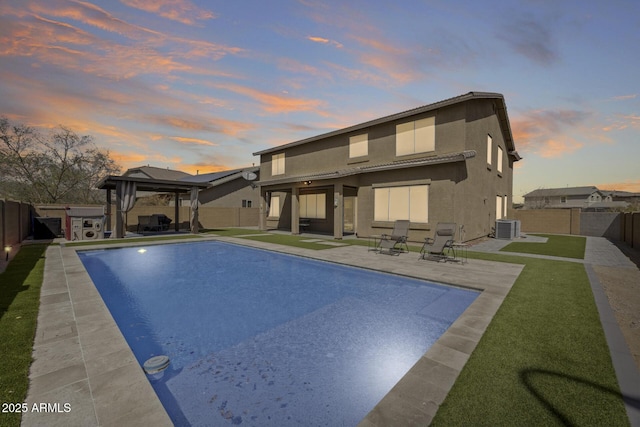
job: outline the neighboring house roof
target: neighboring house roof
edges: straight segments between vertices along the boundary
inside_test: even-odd
[[[513,156],[516,161],[521,159],[515,148],[513,137],[508,118],[506,106],[503,95],[498,93],[476,92],[469,92],[469,93],[427,105],[373,120],[345,128],[271,148],[253,153],[253,155],[259,155],[281,151],[288,148],[316,141],[335,136],[353,132],[373,126],[413,116],[422,113],[435,110],[474,99],[495,99],[497,103],[496,113],[498,117],[509,154]]]
[[[134,177],[139,178],[145,178],[163,180],[179,180],[192,175],[181,171],[173,170],[167,168],[165,169],[156,167],[152,167],[147,165],[148,166],[144,166],[133,168],[128,169],[122,176]]]
[[[272,179],[260,182],[260,184],[269,185],[293,182],[308,181],[323,179],[330,179],[390,169],[398,169],[421,166],[456,162],[475,157],[477,153],[473,150],[467,150],[462,152],[448,154],[408,160],[401,160],[381,164],[355,167],[336,171],[316,173]]]
[[[594,186],[586,186],[582,187],[570,187],[562,188],[542,189],[538,189],[524,195],[525,198],[530,197],[547,197],[570,196],[588,196],[594,193],[600,191]]]
[[[627,198],[640,197],[640,193],[629,192],[625,191],[618,191],[614,190],[610,191],[605,190],[604,193],[613,197],[622,198]]]
[[[219,185],[242,177],[243,172],[251,172],[257,174],[259,173],[259,166],[252,166],[254,167],[243,168],[196,175],[183,178],[182,181],[193,182],[209,183],[213,186]]]

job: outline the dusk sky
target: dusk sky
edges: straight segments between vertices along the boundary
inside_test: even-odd
[[[65,124],[80,135],[91,134],[99,147],[108,149],[122,168],[146,165],[203,173],[260,163],[254,152],[474,91],[495,92],[504,94],[517,150],[524,159],[516,164],[514,179],[514,202],[536,188],[595,185],[600,188],[640,192],[640,4],[637,0],[579,1],[391,1],[305,0],[247,1],[159,0],[0,0],[0,117],[45,129]]]

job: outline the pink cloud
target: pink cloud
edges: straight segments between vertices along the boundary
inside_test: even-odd
[[[264,110],[269,113],[285,113],[299,111],[315,111],[320,113],[319,109],[324,103],[323,101],[316,99],[297,98],[284,95],[280,95],[266,92],[245,86],[234,84],[227,84],[225,85],[217,85],[217,87],[246,96],[259,102]]]
[[[594,137],[591,130],[585,123],[592,114],[576,110],[534,110],[515,117],[511,120],[513,134],[517,149],[523,152],[529,151],[546,158],[555,158],[572,153],[584,147],[584,141],[592,141]],[[581,141],[575,138],[580,137]]]
[[[307,36],[307,39],[314,42],[324,44],[330,44],[337,48],[342,48],[343,46],[342,44],[334,40],[316,36]]]
[[[189,0],[121,0],[122,4],[161,16],[168,19],[177,21],[187,25],[194,25],[201,20],[207,20],[216,18],[214,13],[199,7]]]
[[[243,53],[244,49],[216,44],[203,40],[193,40],[168,35],[139,26],[130,24],[113,16],[99,7],[83,2],[60,2],[53,0],[53,5],[36,2],[29,3],[29,12],[7,8],[3,10],[6,16],[15,16],[21,18],[16,20],[0,17],[0,22],[9,35],[0,46],[0,56],[28,56],[38,58],[38,63],[51,64],[64,69],[78,70],[97,75],[116,79],[129,78],[142,74],[154,74],[167,75],[177,72],[211,76],[228,76],[232,75],[209,67],[204,68],[188,61],[196,59],[218,60],[229,54],[236,55]],[[58,19],[71,20],[98,29],[123,35],[127,40],[117,42],[91,33],[69,22],[63,22]]]
[[[628,180],[623,182],[611,183],[612,182],[601,184],[597,184],[596,187],[602,190],[617,191],[622,191],[635,192],[640,193],[640,180]]]

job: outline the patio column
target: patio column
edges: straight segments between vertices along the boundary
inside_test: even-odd
[[[342,183],[334,184],[334,198],[333,202],[334,218],[334,239],[342,240],[343,236],[343,218],[344,192]]]
[[[116,186],[116,223],[115,238],[123,238],[124,236],[123,228],[122,205],[122,189],[123,181],[117,181]]]
[[[191,208],[190,229],[191,233],[196,234],[199,232],[199,205],[198,207],[199,199],[199,192],[197,187],[192,187],[190,195]]]
[[[176,191],[174,194],[175,194],[175,206],[174,213],[175,221],[174,228],[175,232],[179,232],[179,217],[180,203],[179,192]]]
[[[267,192],[260,186],[259,192],[260,196],[259,201],[259,230],[264,231],[266,230],[266,226],[267,206]]]
[[[291,234],[297,235],[300,234],[299,227],[299,189],[297,186],[293,186],[291,192],[292,196],[291,201]]]
[[[112,213],[111,206],[112,200],[111,191],[110,189],[106,189],[106,204],[107,202],[106,211],[106,218],[107,216],[106,222],[104,226],[104,230],[107,231],[111,231],[112,229]]]

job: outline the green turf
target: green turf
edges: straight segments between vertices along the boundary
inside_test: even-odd
[[[522,242],[513,242],[501,249],[501,251],[533,254],[572,258],[579,259],[584,259],[586,243],[586,238],[582,236],[551,235],[547,234],[536,234],[535,236],[545,237],[548,239],[546,243]]]
[[[39,300],[44,271],[44,254],[48,245],[24,245],[10,262],[4,272],[0,276],[0,337],[2,360],[0,371],[0,403],[21,403],[25,400],[28,387],[28,378],[29,368],[32,361],[32,351],[39,305]],[[21,418],[20,413],[0,413],[0,426],[19,426]]]
[[[627,426],[628,422],[608,349],[584,266],[577,263],[474,253],[469,253],[470,257],[497,261],[525,263],[525,267],[477,346],[433,421],[433,426],[487,425],[590,425]]]

